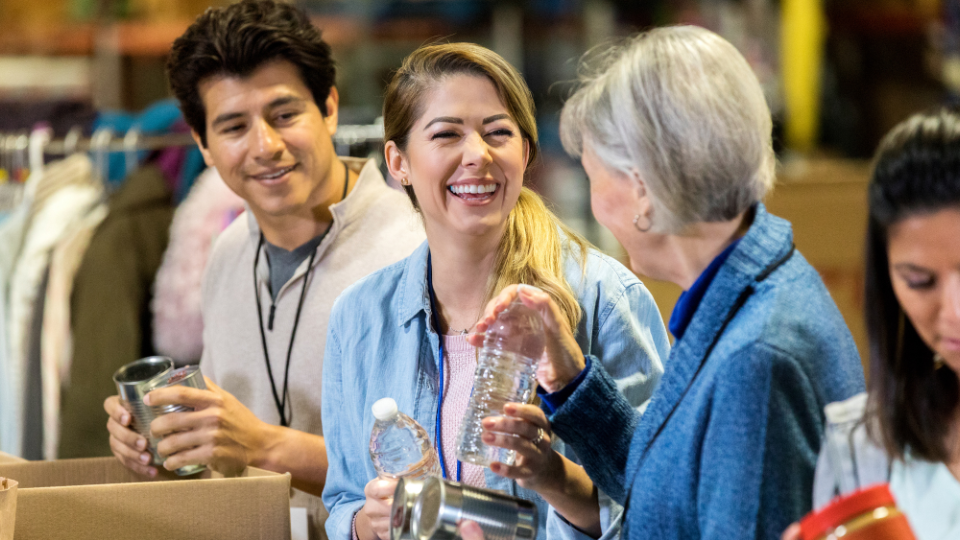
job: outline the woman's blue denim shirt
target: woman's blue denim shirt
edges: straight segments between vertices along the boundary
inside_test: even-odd
[[[399,408],[420,423],[432,437],[438,405],[438,335],[432,327],[427,277],[428,246],[425,242],[409,257],[362,279],[343,292],[332,309],[323,366],[322,417],[329,466],[322,500],[330,513],[325,525],[330,540],[346,540],[350,537],[353,515],[365,504],[364,487],[376,474],[369,455],[369,440],[374,420],[370,406],[383,397],[395,398]],[[602,358],[604,369],[613,377],[628,402],[639,408],[650,398],[663,370],[662,359],[669,355],[669,343],[661,316],[647,288],[627,269],[609,257],[592,250],[587,255],[585,269],[581,267],[579,255],[566,250],[564,275],[577,295],[583,314],[575,336],[584,353]],[[486,469],[486,487],[538,502],[541,525],[538,538],[588,538],[561,519],[539,496]],[[601,515],[606,538],[618,534],[620,507],[601,493]],[[553,447],[574,460],[573,454],[557,439]]]

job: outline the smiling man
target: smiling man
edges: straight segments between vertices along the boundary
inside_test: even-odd
[[[208,391],[178,387],[155,391],[146,398],[150,405],[183,404],[196,408],[195,412],[169,414],[151,424],[153,434],[164,438],[157,448],[169,470],[192,464],[202,464],[229,475],[249,465],[291,474],[297,491],[291,504],[309,507],[311,538],[321,538],[325,513],[319,498],[328,467],[320,417],[322,359],[331,305],[342,290],[361,277],[407,256],[425,239],[421,224],[405,196],[387,186],[375,163],[336,157],[331,137],[336,133],[339,97],[329,46],[303,13],[288,5],[269,1],[245,2],[207,11],[174,43],[168,66],[170,83],[208,165],[215,167],[227,185],[247,202],[248,211],[221,233],[208,264],[203,287],[204,351],[200,367],[208,379]],[[129,428],[131,418],[115,396],[105,402],[112,451],[128,468],[153,477],[157,472],[146,449],[146,440]]]

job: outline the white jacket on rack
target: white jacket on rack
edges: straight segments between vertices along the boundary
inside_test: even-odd
[[[0,276],[0,286],[8,283],[6,303],[0,307],[0,323],[8,339],[6,348],[0,348],[0,363],[3,375],[0,395],[4,396],[0,410],[0,450],[16,455],[23,455],[24,407],[28,345],[32,319],[41,283],[49,265],[51,253],[60,240],[80,222],[103,198],[103,186],[93,178],[91,162],[86,155],[77,154],[51,165],[44,171],[28,179],[23,204],[27,214],[22,239],[22,244],[13,261],[5,261],[5,266],[13,268],[11,273]]]

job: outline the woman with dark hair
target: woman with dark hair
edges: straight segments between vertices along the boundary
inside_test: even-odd
[[[960,539],[960,429],[958,381],[960,370],[960,111],[945,109],[916,115],[898,125],[883,139],[877,153],[869,191],[865,307],[870,346],[870,375],[867,393],[826,407],[829,425],[827,441],[818,463],[814,487],[814,507],[822,506],[833,497],[876,482],[888,482],[900,510],[905,513],[919,540]],[[800,538],[797,525],[785,532],[784,539]]]

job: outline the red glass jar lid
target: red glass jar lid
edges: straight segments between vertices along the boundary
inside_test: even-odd
[[[827,505],[821,509],[810,513],[801,520],[801,536],[803,540],[815,540],[825,535],[837,527],[860,515],[878,508],[896,504],[887,483],[882,483],[864,488],[834,499]]]

